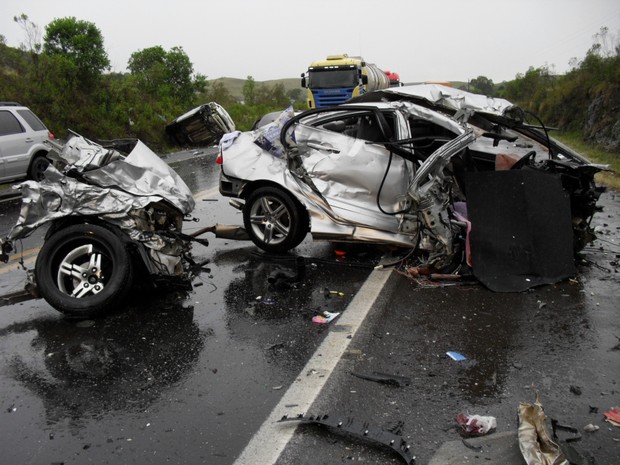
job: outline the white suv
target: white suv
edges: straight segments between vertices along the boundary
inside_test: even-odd
[[[52,134],[34,113],[27,108],[15,102],[0,102],[0,182],[7,182],[26,177],[36,180],[41,180],[49,162],[46,157],[49,149],[43,142],[49,138],[55,138]]]

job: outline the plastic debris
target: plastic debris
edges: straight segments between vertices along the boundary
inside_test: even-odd
[[[582,394],[582,390],[581,387],[573,385],[571,385],[569,389],[571,393],[572,393],[576,395],[580,395]]]
[[[467,436],[480,436],[488,434],[496,430],[496,418],[491,416],[471,415],[467,413],[459,413],[456,418],[457,423],[461,426],[463,434]]]
[[[564,443],[575,442],[581,440],[581,436],[578,429],[571,426],[567,425],[560,424],[558,420],[554,419],[551,419],[552,428],[553,434],[553,438],[557,440],[558,436],[557,431],[565,431],[573,434],[573,436],[562,440]]]
[[[367,422],[353,419],[349,417],[345,418],[333,417],[328,415],[306,416],[301,414],[295,417],[283,416],[278,422],[298,422],[304,424],[315,424],[329,428],[333,432],[339,432],[348,434],[359,440],[367,441],[371,444],[386,446],[391,449],[408,465],[415,465],[415,460],[410,445],[405,441],[401,435],[403,423],[399,422],[388,430],[379,429],[374,427]]]
[[[519,446],[526,463],[530,465],[550,464],[557,465],[568,465],[569,463],[561,449],[551,438],[545,427],[545,423],[546,417],[539,399],[538,393],[536,393],[536,401],[534,404],[524,403],[520,403],[518,409],[518,415],[519,421],[518,434]]]
[[[411,383],[411,379],[407,377],[396,375],[377,372],[373,371],[371,374],[367,374],[354,372],[351,372],[351,374],[361,379],[372,381],[395,386],[399,387],[408,385]]]
[[[316,315],[312,318],[312,322],[318,324],[328,324],[338,316],[340,315],[340,312],[331,312],[325,311],[320,314],[321,315]]]
[[[589,424],[583,427],[584,431],[589,432],[594,432],[599,430],[600,429],[599,426],[591,424]]]
[[[466,360],[466,357],[463,355],[457,352],[453,351],[449,351],[445,353],[453,360],[456,361],[461,361]]]
[[[617,407],[612,407],[609,411],[605,412],[604,411],[605,420],[613,425],[613,426],[620,427],[620,407],[615,406]]]
[[[328,288],[324,288],[324,295],[326,298],[330,298],[333,295],[340,297],[344,297],[345,295],[345,293],[340,291],[335,290],[331,290]]]

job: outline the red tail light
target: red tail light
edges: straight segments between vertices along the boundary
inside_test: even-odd
[[[221,165],[223,164],[223,155],[221,151],[220,151],[216,159],[216,164]]]
[[[52,139],[56,139],[55,138],[54,134],[48,131],[48,138]]]

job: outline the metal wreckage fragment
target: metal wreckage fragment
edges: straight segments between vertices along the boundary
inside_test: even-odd
[[[348,434],[356,438],[361,439],[373,444],[387,447],[394,451],[407,465],[415,465],[415,459],[412,454],[410,446],[399,433],[404,423],[398,422],[390,431],[372,427],[368,422],[364,422],[350,418],[346,418],[345,420],[335,419],[326,414],[314,416],[313,415],[307,416],[300,414],[295,417],[283,416],[279,422],[298,422],[302,424],[315,424],[328,427],[331,431]]]
[[[138,139],[106,141],[99,144],[75,134],[64,144],[48,141],[52,149],[47,157],[54,163],[48,167],[41,182],[26,181],[16,187],[22,192],[22,205],[18,221],[5,238],[0,239],[1,261],[8,261],[8,254],[13,251],[13,242],[27,237],[40,226],[49,225],[44,242],[38,253],[34,270],[28,270],[26,288],[34,298],[42,297],[53,307],[71,317],[82,318],[96,316],[116,308],[123,303],[131,287],[138,281],[134,278],[144,272],[153,286],[165,289],[190,290],[192,277],[201,270],[201,265],[194,262],[190,254],[192,242],[208,245],[208,241],[182,232],[184,220],[196,206],[191,191],[178,174]],[[200,231],[221,232],[222,228],[217,225]]]
[[[182,274],[181,255],[190,249],[187,240],[181,234],[183,216],[190,213],[196,204],[187,186],[177,174],[142,142],[136,141],[129,155],[125,156],[116,150],[99,145],[75,134],[65,145],[49,141],[53,149],[48,156],[54,163],[47,168],[44,179],[40,182],[27,181],[17,186],[22,192],[22,206],[18,221],[3,241],[3,250],[11,241],[27,237],[37,228],[52,221],[70,217],[96,217],[107,223],[117,226],[133,240],[142,244],[148,251],[149,260],[145,261],[151,273],[173,276]]]

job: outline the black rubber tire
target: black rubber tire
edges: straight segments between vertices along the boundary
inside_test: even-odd
[[[94,224],[83,223],[69,226],[59,230],[46,240],[39,253],[35,266],[35,280],[41,296],[53,307],[68,316],[76,318],[91,318],[117,309],[123,302],[132,285],[133,279],[133,264],[127,247],[119,235],[107,228]],[[72,292],[82,292],[82,296],[72,296]],[[65,273],[59,273],[63,262]],[[69,275],[68,271],[73,271],[74,275]]]
[[[267,186],[259,188],[250,194],[245,203],[243,211],[244,226],[250,238],[259,248],[272,253],[284,253],[300,244],[305,237],[309,228],[308,215],[301,205],[282,189]]]
[[[50,163],[44,154],[38,154],[33,157],[30,163],[27,174],[28,179],[36,181],[41,181],[44,177],[44,173]]]

